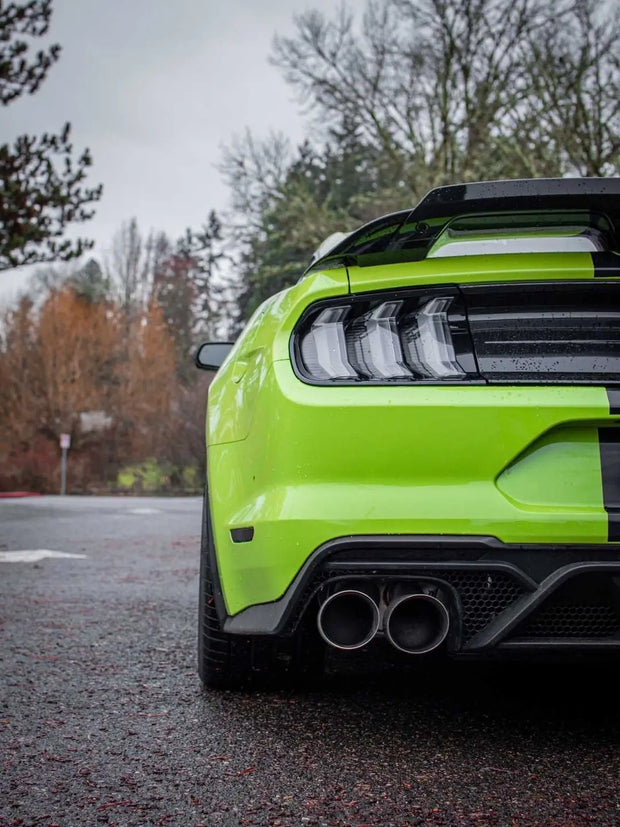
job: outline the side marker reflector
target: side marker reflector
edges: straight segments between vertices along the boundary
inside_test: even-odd
[[[231,537],[234,543],[242,543],[249,542],[253,540],[254,532],[254,526],[244,527],[232,529],[230,531]]]

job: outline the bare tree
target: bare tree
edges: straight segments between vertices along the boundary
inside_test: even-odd
[[[294,158],[291,142],[281,133],[273,133],[263,140],[257,139],[247,130],[242,136],[234,138],[224,154],[219,168],[231,189],[233,210],[244,217],[244,230],[251,223],[255,229],[260,228],[262,212],[271,201],[281,197],[289,168]]]
[[[432,185],[458,180],[527,175],[553,175],[582,171],[601,175],[618,168],[618,26],[611,9],[587,0],[369,0],[359,29],[353,15],[344,7],[334,21],[313,10],[298,17],[295,37],[275,37],[272,59],[320,123],[333,130],[353,130],[393,159],[396,171],[416,196]]]
[[[550,18],[538,38],[531,38],[528,73],[531,80],[532,90],[529,122],[515,124],[521,129],[529,130],[537,123],[543,140],[547,141],[550,148],[564,159],[567,170],[575,175],[596,176],[614,175],[620,173],[620,15],[605,14],[605,5],[595,0],[575,0],[570,14],[560,19]],[[607,9],[618,12],[617,2],[607,3]]]
[[[127,318],[132,315],[138,302],[138,297],[141,271],[144,263],[143,256],[144,242],[137,223],[137,219],[133,217],[128,221],[123,222],[120,228],[115,234],[112,241],[111,253],[106,262],[106,269],[109,276],[118,286],[121,306]]]

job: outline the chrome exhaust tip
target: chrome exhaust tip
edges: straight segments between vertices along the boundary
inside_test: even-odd
[[[440,646],[447,636],[450,625],[450,615],[444,603],[436,597],[422,593],[402,595],[389,604],[384,619],[384,631],[391,644],[400,651],[409,654],[424,654],[432,651]]]
[[[320,607],[317,618],[318,630],[324,640],[333,647],[340,650],[355,650],[367,645],[376,635],[380,622],[380,614],[378,605],[369,595],[362,591],[351,589],[347,589],[335,593],[325,600]]]

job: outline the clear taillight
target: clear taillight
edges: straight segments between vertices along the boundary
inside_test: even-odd
[[[447,310],[452,302],[450,298],[434,298],[429,301],[403,325],[401,336],[408,361],[419,375],[436,379],[461,379],[466,375],[457,362],[450,332]]]
[[[397,319],[398,313],[402,305],[402,301],[381,303],[350,323],[345,334],[350,362],[354,367],[358,376],[373,379],[394,379],[411,377],[411,371],[406,365],[400,341]]]
[[[330,307],[320,312],[301,341],[301,355],[303,362],[311,376],[317,379],[354,379],[358,376],[348,360],[345,336],[345,319],[349,312],[350,307]]]
[[[345,304],[321,305],[310,311],[298,326],[293,339],[297,365],[303,378],[316,382],[383,382],[458,381],[469,376],[460,361],[453,340],[453,332],[457,333],[461,347],[463,343],[463,332],[459,327],[462,316],[457,295],[421,293],[417,291],[387,300],[356,298]],[[468,356],[471,362],[471,349],[466,335]]]
[[[291,341],[291,355],[298,378],[314,384],[413,384],[418,383],[535,384],[569,384],[620,386],[620,280],[593,279],[582,282],[537,282],[436,286],[366,294],[318,302],[309,308],[296,326]]]

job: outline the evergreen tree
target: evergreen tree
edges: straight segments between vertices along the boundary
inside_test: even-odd
[[[217,280],[225,256],[222,247],[222,225],[215,211],[211,210],[206,221],[199,230],[187,229],[185,235],[177,241],[176,256],[187,263],[188,267],[187,273],[192,282],[194,298],[193,302],[194,332],[201,337],[215,337],[222,332],[221,328],[226,326],[228,307],[230,300],[227,294],[228,285],[224,279]]]
[[[66,280],[77,296],[91,303],[104,303],[110,301],[112,297],[112,290],[110,281],[105,275],[98,260],[91,258]]]
[[[101,197],[102,186],[90,187],[82,185],[92,161],[88,149],[75,158],[70,138],[70,126],[67,122],[59,134],[21,135],[12,143],[0,144],[0,270],[31,263],[74,259],[93,244],[81,238],[72,241],[62,238],[68,224],[89,220],[93,214],[92,204]],[[0,104],[5,107],[22,95],[36,92],[59,55],[61,47],[54,43],[47,51],[41,50],[34,56],[30,55],[31,40],[47,33],[52,11],[51,0],[29,0],[31,2],[0,4]]]

